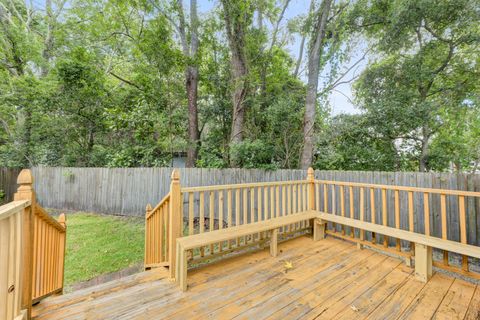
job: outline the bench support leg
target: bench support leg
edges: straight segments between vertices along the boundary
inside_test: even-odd
[[[270,254],[272,257],[276,257],[278,253],[278,229],[275,229],[271,231],[270,248]]]
[[[357,249],[362,250],[363,250],[364,247],[362,246],[364,245],[358,242],[357,243]]]
[[[432,275],[432,249],[431,247],[416,243],[415,246],[416,250],[415,255],[415,278],[423,282],[427,282]]]
[[[182,291],[186,291],[187,289],[187,251],[183,249],[180,245],[177,245],[176,255],[177,257],[175,275],[176,273],[176,281]]]
[[[316,241],[320,240],[325,238],[325,230],[326,224],[323,220],[319,219],[314,219],[313,224],[313,240]]]

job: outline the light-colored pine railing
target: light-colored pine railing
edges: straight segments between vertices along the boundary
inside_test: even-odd
[[[168,233],[170,202],[170,192],[160,202],[156,207],[152,209],[150,204],[147,204],[145,222],[145,255],[144,262],[145,268],[149,268],[163,266],[168,266],[169,256],[169,238]]]
[[[480,203],[480,192],[474,192],[455,190],[424,188],[332,181],[315,180],[315,206],[316,210],[345,217],[410,231],[447,240],[455,241],[469,245],[467,229],[468,211]],[[327,232],[338,237],[351,239],[359,243],[377,247],[387,251],[392,250],[399,254],[407,256],[414,255],[414,243],[409,244],[410,250],[402,250],[402,242],[398,239],[389,239],[385,236],[379,236],[372,232],[357,230],[342,225],[338,226],[331,224]],[[480,274],[471,272],[469,265],[469,257],[462,256],[460,262],[454,261],[455,257],[445,250],[442,259],[434,260],[434,265],[441,268],[479,278]]]
[[[25,211],[30,210],[31,201],[26,200],[11,202],[0,207],[0,319],[24,319],[27,313],[22,296],[24,294],[23,287],[24,283],[29,284],[28,277],[24,272],[25,250],[24,243]]]
[[[63,292],[64,274],[64,264],[66,245],[66,223],[64,214],[60,215],[58,221],[52,217],[40,206],[37,203],[34,207],[33,224],[33,263],[32,294],[33,302],[38,301],[47,296]]]
[[[185,219],[183,235],[192,235],[276,218],[308,210],[308,188],[309,182],[305,180],[291,181],[254,183],[192,187],[181,188],[181,196],[183,205],[182,212]],[[222,254],[243,247],[255,245],[266,241],[266,234],[260,233],[232,241],[208,246],[199,250],[197,258],[208,259],[215,255]],[[284,237],[310,229],[309,221],[305,221],[294,225],[287,226],[280,231],[279,235]]]
[[[0,319],[30,319],[32,303],[54,293],[61,293],[63,289],[64,262],[66,233],[65,215],[61,215],[58,221],[51,217],[36,201],[35,192],[33,188],[33,178],[30,170],[24,169],[20,173],[16,182],[20,185],[14,195],[14,201],[10,203],[0,207]]]

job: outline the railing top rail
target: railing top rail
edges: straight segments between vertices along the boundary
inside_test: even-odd
[[[306,180],[291,180],[287,181],[280,181],[268,182],[246,183],[237,184],[219,185],[202,186],[194,187],[182,187],[180,191],[184,193],[191,192],[211,191],[222,190],[237,189],[255,187],[259,187],[278,186],[294,184],[305,184],[309,182]]]
[[[16,201],[10,202],[4,205],[0,206],[0,220],[7,218],[18,211],[20,209],[22,209],[31,205],[31,201],[29,200],[19,200],[21,201]]]
[[[44,219],[46,222],[50,224],[54,227],[61,232],[65,232],[66,230],[66,228],[55,219],[48,214],[42,207],[37,204],[35,207],[35,211],[37,215]]]
[[[146,217],[146,219],[147,219],[165,203],[170,197],[170,193],[168,193],[150,212]]]
[[[447,189],[426,188],[416,187],[401,186],[391,185],[373,184],[369,183],[349,182],[342,181],[320,180],[315,180],[315,183],[327,184],[331,185],[350,186],[362,187],[383,189],[403,191],[421,192],[426,193],[431,193],[447,195],[469,196],[474,197],[480,197],[480,192],[467,191]]]

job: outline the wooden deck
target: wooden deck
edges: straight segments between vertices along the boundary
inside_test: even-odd
[[[280,244],[278,257],[272,258],[266,250],[233,258],[189,272],[187,292],[181,292],[176,285],[167,279],[168,275],[164,269],[149,271],[97,286],[61,296],[47,298],[33,308],[35,319],[230,319],[435,319],[480,319],[480,286],[436,272],[427,285],[414,279],[413,271],[400,260],[369,250],[360,250],[351,243],[329,237],[316,243],[307,237],[302,237]],[[293,268],[286,270],[285,261],[292,262]]]

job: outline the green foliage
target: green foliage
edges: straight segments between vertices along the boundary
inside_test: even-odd
[[[290,51],[298,45],[296,36],[306,36],[306,52],[320,3],[316,1],[312,12],[298,12],[296,18],[286,13],[275,35],[273,29],[282,12],[283,1],[224,1],[234,20],[242,20],[246,41],[241,45],[247,58],[248,86],[245,102],[244,142],[231,145],[233,81],[223,8],[218,1],[212,10],[200,13],[198,30],[199,52],[194,58],[184,54],[179,35],[178,3],[160,0],[73,0],[65,7],[53,0],[52,16],[48,18],[44,2],[35,4],[18,0],[0,1],[0,165],[14,167],[37,165],[133,167],[170,165],[173,154],[184,154],[187,148],[188,111],[185,84],[186,67],[193,64],[199,67],[198,108],[200,140],[196,166],[222,168],[229,165],[231,156],[238,157],[240,166],[251,168],[297,168],[302,147],[306,86],[302,63],[299,74],[295,74],[297,56]],[[479,0],[424,0],[420,1],[360,0],[354,2],[334,1],[320,61],[321,74],[315,133],[315,167],[322,169],[381,170],[415,170],[421,161],[427,170],[475,170],[480,162],[479,75]],[[368,46],[370,61],[354,85],[354,98],[362,114],[331,116],[328,99],[334,81],[341,76],[342,66]],[[261,24],[258,20],[260,11],[263,19]],[[190,37],[188,24],[185,37]]]

